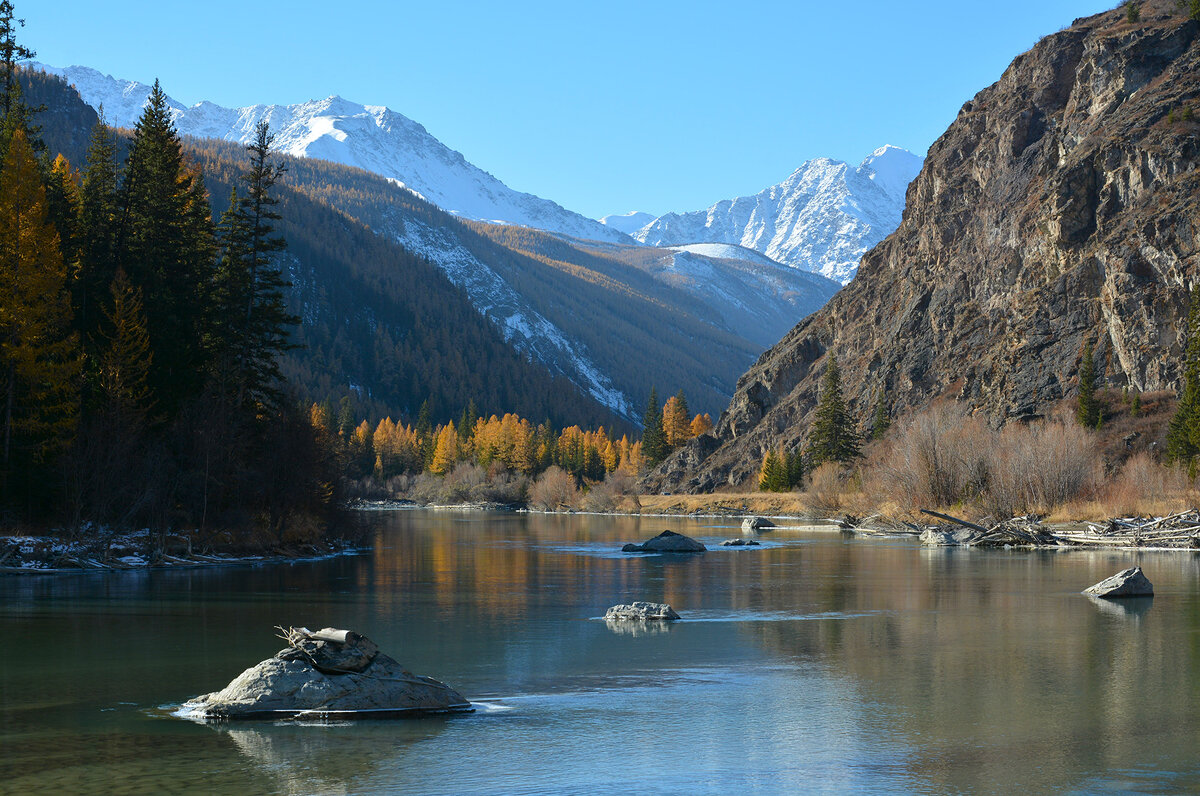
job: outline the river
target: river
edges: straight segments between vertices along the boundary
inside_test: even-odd
[[[375,538],[372,552],[320,561],[219,568],[0,578],[0,792],[423,793],[1017,792],[1171,792],[1200,790],[1200,558],[1191,552],[1019,551],[921,548],[912,538],[864,539],[816,528],[792,528],[761,534],[762,547],[720,548],[720,540],[741,535],[733,520],[405,511],[365,513]],[[221,688],[240,671],[280,649],[275,625],[336,626],[359,630],[409,669],[448,682],[476,704],[475,714],[390,722],[202,725],[171,714],[189,696]],[[671,603],[685,619],[639,632],[606,626],[599,618],[611,604],[641,599]],[[1107,603],[1079,595],[1081,589],[1138,562],[1157,589],[1154,599]],[[699,538],[711,551],[689,557],[621,554],[620,543],[643,540],[667,528]]]

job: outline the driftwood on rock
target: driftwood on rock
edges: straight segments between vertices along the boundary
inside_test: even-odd
[[[244,671],[220,691],[199,696],[182,705],[187,716],[215,720],[354,717],[386,718],[472,711],[471,704],[454,689],[432,678],[413,674],[380,650],[370,639],[354,632],[328,628],[315,632],[302,628],[279,628],[289,646],[272,657]]]

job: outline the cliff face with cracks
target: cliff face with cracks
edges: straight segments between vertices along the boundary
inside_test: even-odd
[[[882,399],[895,417],[945,395],[1001,423],[1038,417],[1048,405],[1076,392],[1083,344],[1093,343],[1099,378],[1108,385],[1150,390],[1178,387],[1189,289],[1200,272],[1200,126],[1190,115],[1200,116],[1200,25],[1177,10],[1173,0],[1143,2],[1140,22],[1128,22],[1124,7],[1077,21],[1016,58],[998,82],[976,94],[932,148],[918,178],[909,187],[903,221],[895,233],[863,257],[856,279],[761,357],[743,377],[712,435],[694,440],[643,481],[646,490],[698,492],[753,487],[764,450],[804,446],[821,376],[831,352],[842,367],[844,392],[852,412],[866,421]]]

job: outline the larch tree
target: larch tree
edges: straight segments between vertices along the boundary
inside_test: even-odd
[[[70,329],[71,311],[66,268],[62,258],[58,234],[48,217],[46,193],[33,152],[22,129],[16,129],[0,171],[0,371],[3,407],[3,460],[5,476],[21,462],[44,464],[69,445],[78,420],[80,362],[76,337]]]
[[[848,413],[841,391],[840,369],[835,357],[830,353],[820,387],[819,399],[808,441],[809,466],[814,469],[822,463],[833,461],[845,463],[859,456],[860,439],[853,420]]]
[[[713,427],[711,416],[707,413],[702,414],[698,414],[691,420],[689,431],[691,437],[697,437],[710,431]]]
[[[454,424],[452,422],[442,427],[437,434],[435,449],[429,471],[439,475],[445,475],[453,468],[458,459],[458,439]]]
[[[663,426],[667,444],[670,449],[674,449],[684,445],[691,436],[689,411],[686,399],[681,389],[676,395],[668,399],[663,409]]]

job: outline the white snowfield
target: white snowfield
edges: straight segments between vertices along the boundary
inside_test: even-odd
[[[495,177],[472,164],[428,133],[422,125],[385,107],[360,104],[335,96],[293,105],[260,105],[231,109],[203,101],[189,107],[169,99],[177,128],[183,135],[249,142],[260,119],[270,122],[277,150],[294,156],[318,158],[361,168],[391,179],[416,193],[422,198],[454,214],[479,221],[532,227],[580,238],[630,243],[629,238],[620,230],[565,209],[553,201],[511,189]],[[78,90],[84,101],[98,110],[102,105],[107,122],[114,127],[134,127],[152,87],[144,83],[113,78],[86,66],[55,67],[33,62],[28,66],[65,77]]]
[[[921,169],[923,158],[891,145],[878,148],[856,168],[838,160],[819,158],[806,162],[784,181],[755,195],[721,201],[702,211],[665,214],[631,234],[645,244],[671,247],[701,243],[733,244],[752,249],[786,265],[818,273],[845,284],[853,278],[862,255],[896,229],[901,219],[907,186]]]
[[[622,215],[612,214],[599,219],[600,223],[624,233],[630,235],[654,220],[655,216],[649,213],[638,211],[632,211]]]

